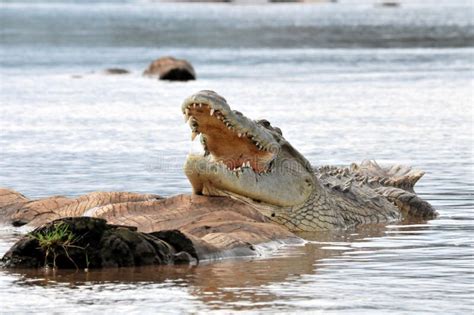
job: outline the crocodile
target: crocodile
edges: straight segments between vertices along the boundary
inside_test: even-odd
[[[347,167],[335,166],[325,166],[315,167],[284,138],[281,129],[274,126],[267,120],[251,120],[238,111],[231,109],[226,100],[215,92],[203,90],[185,99],[182,105],[182,112],[191,129],[192,140],[199,136],[205,153],[188,155],[183,170],[191,184],[194,194],[206,197],[225,197],[233,199],[232,207],[238,212],[239,204],[252,209],[271,221],[285,227],[291,231],[310,231],[348,228],[363,224],[384,223],[412,218],[431,219],[438,214],[429,203],[421,199],[414,191],[414,185],[425,173],[400,164],[383,168],[374,161],[364,161],[359,164],[354,163]],[[0,222],[22,225],[38,226],[59,218],[75,216],[101,216],[109,221],[121,219],[121,212],[134,213],[121,223],[130,224],[142,212],[147,213],[142,203],[149,202],[156,204],[166,202],[169,208],[178,209],[193,198],[163,198],[157,195],[122,192],[96,192],[74,199],[58,196],[37,200],[31,200],[17,192],[7,189],[0,189]],[[158,225],[148,224],[144,230],[151,232]],[[209,200],[209,208],[217,209],[217,203]],[[188,205],[185,211],[191,211],[192,206]],[[116,207],[120,206],[122,210],[118,211]],[[172,227],[179,228],[179,224]]]
[[[38,227],[33,233],[47,234],[57,226],[67,225],[70,230],[97,236],[91,246],[85,243],[78,247],[91,249],[88,254],[96,258],[91,266],[99,267],[150,264],[166,264],[236,257],[262,255],[267,249],[284,244],[301,244],[302,240],[293,232],[311,232],[355,228],[359,226],[405,220],[425,221],[438,215],[431,205],[415,194],[414,185],[425,174],[421,171],[399,165],[383,167],[371,160],[345,167],[335,166],[315,167],[284,138],[281,130],[266,120],[251,120],[238,111],[232,110],[225,99],[213,91],[204,90],[186,98],[182,105],[182,112],[191,129],[192,140],[199,136],[204,154],[189,154],[184,165],[184,172],[192,186],[193,194],[173,196],[166,198],[157,195],[125,192],[95,192],[75,198],[55,196],[34,201],[13,190],[0,188],[0,223]],[[38,252],[37,240],[26,235],[7,252],[2,260],[5,266],[37,267],[47,253]],[[63,267],[71,267],[71,258],[64,254],[62,258]],[[78,258],[85,254],[81,251],[77,251]],[[101,234],[95,230],[97,226],[101,227]]]
[[[374,161],[365,161],[345,167],[329,166],[315,167],[285,139],[280,128],[274,126],[267,120],[251,120],[238,111],[232,110],[225,99],[214,91],[204,90],[186,98],[182,105],[182,112],[191,129],[192,140],[199,136],[204,150],[203,154],[190,154],[187,158],[184,168],[195,194],[211,196],[227,196],[246,203],[273,221],[293,231],[310,231],[347,228],[363,224],[382,223],[396,221],[412,217],[425,218],[434,218],[437,213],[429,203],[421,199],[414,191],[414,185],[425,173],[400,164],[383,168]]]

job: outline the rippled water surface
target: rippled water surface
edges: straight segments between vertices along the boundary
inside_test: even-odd
[[[191,192],[181,167],[188,152],[198,150],[199,144],[190,142],[189,128],[183,123],[179,106],[185,97],[201,89],[213,89],[225,96],[232,107],[253,118],[265,118],[281,128],[286,138],[314,164],[346,164],[372,158],[383,164],[396,163],[409,164],[426,171],[416,191],[438,209],[440,218],[428,222],[370,227],[347,231],[304,234],[307,245],[282,248],[270,256],[252,260],[226,261],[192,267],[142,268],[84,272],[0,271],[0,313],[57,312],[71,313],[100,312],[112,313],[253,312],[359,313],[444,314],[468,314],[474,312],[473,209],[473,9],[470,1],[402,2],[401,8],[382,8],[369,1],[342,1],[338,4],[250,6],[165,4],[137,2],[86,4],[78,2],[52,3],[5,1],[0,6],[0,186],[15,189],[33,198],[59,194],[74,196],[97,190],[118,190],[156,193],[166,195]],[[188,59],[196,67],[198,81],[185,83],[167,83],[141,77],[141,72],[152,59],[169,54]],[[4,254],[25,230],[0,227],[0,255]],[[123,76],[106,76],[101,70],[110,67],[124,67],[133,73]]]

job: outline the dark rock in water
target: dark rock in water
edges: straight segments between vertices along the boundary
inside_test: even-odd
[[[196,255],[191,241],[177,231],[163,231],[162,235],[173,241],[173,245],[159,238],[157,233],[149,234],[138,232],[135,227],[127,227],[107,224],[105,220],[96,218],[84,217],[75,217],[56,220],[36,229],[17,242],[4,256],[1,262],[4,267],[35,268],[39,267],[74,268],[90,268],[135,266],[184,263],[191,263],[196,261]]]
[[[384,7],[389,7],[393,8],[401,6],[400,5],[400,3],[393,1],[385,1],[387,2],[383,2],[379,4],[379,6]]]
[[[302,240],[285,228],[272,223],[258,211],[246,204],[227,197],[212,197],[196,195],[178,195],[168,198],[162,198],[156,195],[125,192],[94,192],[73,199],[57,196],[35,200],[31,200],[16,191],[0,188],[0,223],[17,225],[26,225],[39,228],[20,241],[6,254],[3,260],[4,266],[37,267],[48,265],[64,268],[102,267],[156,264],[171,264],[186,263],[190,264],[217,259],[260,256],[264,252],[285,244],[300,244]],[[89,222],[86,229],[80,227],[85,222]]]
[[[178,81],[187,81],[196,79],[196,75],[194,69],[191,64],[187,61],[178,59],[171,57],[162,57],[152,62],[144,72],[143,75],[148,76],[157,77],[161,80]]]
[[[105,69],[104,72],[105,74],[114,75],[121,75],[128,74],[131,72],[125,69],[119,68],[107,68],[109,69]]]

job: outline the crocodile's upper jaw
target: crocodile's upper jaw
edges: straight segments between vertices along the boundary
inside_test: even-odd
[[[269,122],[263,121],[255,122],[244,116],[239,112],[231,110],[225,99],[211,91],[202,91],[186,99],[182,106],[182,111],[192,130],[192,139],[201,133],[201,141],[204,147],[205,155],[188,155],[185,166],[185,172],[193,187],[194,193],[209,195],[231,195],[235,197],[249,198],[257,203],[264,203],[275,206],[284,207],[293,206],[304,202],[311,192],[313,181],[312,175],[301,163],[303,158],[284,140],[279,130],[270,126]]]
[[[259,174],[264,173],[270,169],[270,163],[274,160],[275,154],[272,150],[277,149],[277,143],[267,134],[260,130],[255,129],[256,124],[237,112],[231,110],[222,102],[217,102],[210,98],[205,99],[198,94],[183,107],[186,121],[188,121],[192,131],[192,140],[201,133],[201,139],[206,155],[209,155],[211,161],[223,164],[230,170],[236,173],[240,172],[248,168]]]

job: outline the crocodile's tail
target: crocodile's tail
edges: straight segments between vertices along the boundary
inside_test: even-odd
[[[374,161],[366,160],[359,164],[352,164],[350,168],[356,178],[360,178],[378,193],[396,205],[400,210],[404,217],[425,218],[429,219],[437,216],[435,209],[427,202],[418,197],[414,191],[414,187],[418,180],[424,175],[423,171],[410,168],[412,167],[401,165],[395,165],[386,167],[382,167]]]
[[[399,208],[402,213],[403,217],[410,217],[430,219],[436,217],[437,213],[435,209],[427,202],[418,197],[414,192],[410,192],[399,188],[391,187],[382,187],[376,188],[375,191],[386,198],[393,203]]]
[[[394,187],[402,189],[409,192],[414,193],[413,187],[416,183],[424,174],[424,172],[419,170],[413,169],[411,167],[402,165],[394,165],[386,167],[382,167],[374,161],[366,160],[359,164],[351,163],[350,169],[352,173],[356,174],[356,177],[362,177],[368,179],[369,183],[375,183],[387,187]]]

